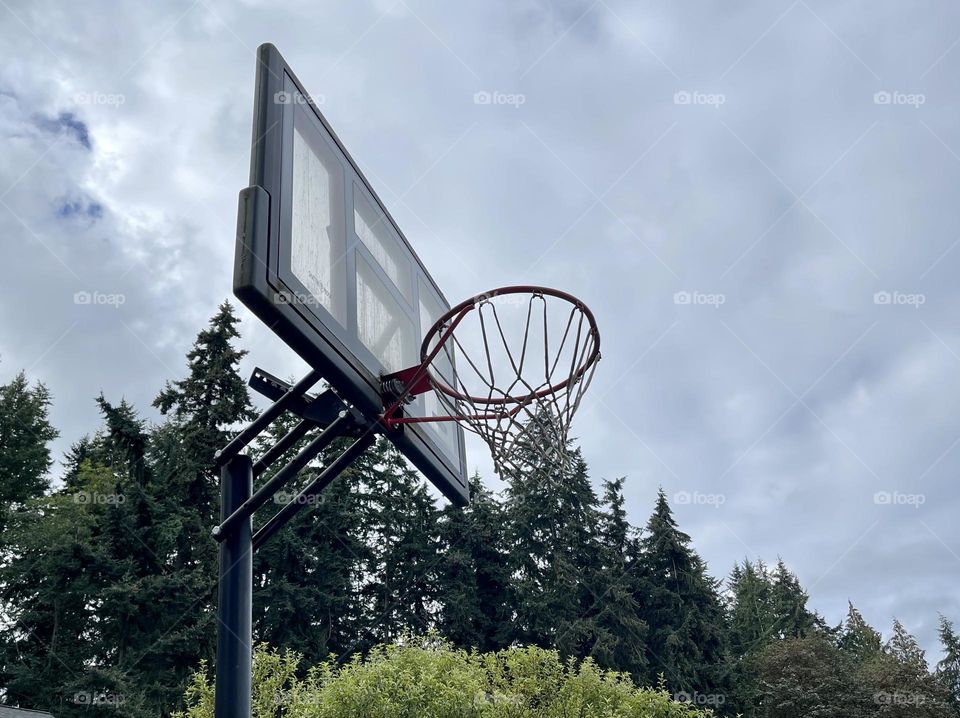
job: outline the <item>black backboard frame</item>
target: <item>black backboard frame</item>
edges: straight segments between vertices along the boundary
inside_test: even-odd
[[[238,299],[311,366],[321,371],[329,386],[373,421],[383,411],[379,376],[373,376],[357,357],[368,349],[344,331],[338,336],[330,328],[338,321],[315,302],[309,307],[301,301],[304,290],[279,263],[286,197],[291,192],[284,174],[290,155],[290,142],[283,142],[297,112],[311,112],[325,137],[346,162],[345,183],[356,179],[390,224],[419,270],[413,278],[425,280],[446,307],[450,306],[382,202],[274,45],[264,44],[258,50],[250,178],[250,186],[240,193],[233,291]],[[426,425],[409,425],[386,433],[396,446],[451,502],[462,506],[470,502],[462,432],[458,436],[459,466],[454,465],[432,437]],[[353,262],[354,251],[347,251],[347,261]]]

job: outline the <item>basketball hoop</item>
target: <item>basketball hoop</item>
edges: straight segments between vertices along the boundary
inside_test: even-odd
[[[489,447],[498,475],[517,467],[518,460],[528,461],[534,451],[545,464],[559,468],[566,464],[568,427],[591,380],[600,356],[600,337],[594,316],[587,306],[566,292],[539,286],[509,286],[472,297],[449,310],[426,332],[421,347],[420,364],[381,378],[385,407],[381,420],[390,430],[404,424],[455,421],[482,438]],[[432,390],[435,397],[433,416],[403,416],[401,407]]]

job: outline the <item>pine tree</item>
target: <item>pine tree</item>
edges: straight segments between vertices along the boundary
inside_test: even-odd
[[[123,714],[133,717],[167,713],[181,701],[182,687],[169,663],[152,651],[163,639],[174,618],[165,613],[176,587],[165,574],[164,557],[172,552],[177,520],[159,513],[155,495],[164,489],[152,484],[145,458],[147,435],[142,421],[125,401],[115,407],[102,397],[97,401],[106,425],[103,430],[77,444],[68,459],[66,486],[40,503],[15,531],[17,559],[7,569],[18,585],[6,594],[8,599],[30,607],[18,612],[19,621],[38,640],[17,646],[19,675],[11,681],[23,704],[57,710],[58,716],[81,715],[87,708],[71,701],[75,693],[123,696]],[[44,575],[37,577],[32,571],[42,567]]]
[[[49,443],[58,437],[58,433],[49,422],[50,395],[44,384],[29,385],[24,372],[20,372],[12,381],[0,387],[0,495],[0,537],[5,529],[10,512],[20,509],[30,499],[41,496],[49,487],[47,474],[52,464],[49,448]]]
[[[148,435],[144,423],[125,400],[115,407],[102,396],[97,401],[104,418],[105,428],[88,447],[88,456],[95,459],[115,476],[114,493],[123,501],[106,503],[100,516],[101,541],[113,568],[100,599],[102,661],[93,689],[107,689],[125,697],[124,710],[132,713],[138,706],[148,715],[168,712],[180,703],[180,683],[170,678],[177,675],[169,657],[153,649],[164,642],[173,619],[167,612],[172,593],[179,589],[179,580],[168,568],[167,559],[173,553],[179,520],[165,512],[165,486],[158,484],[147,462]]]
[[[624,479],[604,481],[604,495],[599,520],[598,536],[600,545],[601,569],[596,586],[598,594],[594,611],[598,639],[591,654],[602,667],[629,673],[637,679],[645,676],[648,668],[645,650],[648,628],[642,618],[638,597],[644,595],[645,589],[639,563],[639,546],[634,530],[627,521],[623,491]]]
[[[745,559],[742,565],[736,564],[728,580],[727,616],[733,695],[730,705],[748,718],[756,715],[755,706],[758,699],[758,689],[755,662],[775,636],[778,623],[774,606],[774,587],[769,571],[761,559],[755,563]]]
[[[512,616],[509,565],[505,542],[503,510],[477,474],[470,481],[471,503],[466,509],[447,504],[440,513],[440,564],[437,589],[440,608],[437,625],[440,633],[456,645],[488,652],[509,646]]]
[[[940,619],[939,636],[944,653],[944,657],[937,665],[937,677],[944,690],[951,696],[954,708],[960,712],[960,639],[954,631],[953,623],[941,614]]]
[[[53,577],[44,572],[56,563],[48,540],[34,540],[47,534],[46,527],[39,525],[40,513],[54,502],[45,495],[49,488],[48,472],[52,464],[49,443],[59,435],[49,422],[50,395],[43,384],[30,386],[23,371],[10,382],[0,387],[0,548],[3,552],[0,585],[5,619],[0,627],[0,684],[5,687],[8,700],[17,700],[26,705],[53,700],[50,691],[56,683],[50,679],[54,671],[49,646],[71,631],[58,622],[60,615],[49,608],[59,599],[61,607],[66,599],[52,587]],[[67,640],[62,650],[70,664],[79,665],[83,658],[74,659],[68,654],[74,649],[83,650]],[[61,500],[65,510],[77,510],[77,506]],[[76,535],[79,542],[83,529],[78,525]],[[38,605],[37,600],[42,593],[45,603]]]
[[[760,559],[755,563],[745,559],[742,566],[737,563],[728,581],[729,593],[728,609],[730,628],[730,647],[733,655],[741,659],[762,649],[776,630],[777,619],[773,596],[774,588],[765,564]]]
[[[752,669],[755,673],[756,696],[753,704],[744,715],[762,718],[866,718],[877,714],[876,706],[872,705],[839,651],[832,642],[819,635],[806,638],[789,638],[767,643],[752,662]]]
[[[164,703],[188,680],[191,669],[202,659],[212,660],[216,632],[214,606],[216,591],[217,547],[209,532],[218,518],[219,479],[213,463],[215,451],[227,443],[235,427],[253,416],[245,383],[237,369],[244,352],[234,347],[237,319],[231,306],[225,302],[198,337],[187,355],[187,378],[167,384],[154,403],[168,419],[151,433],[146,459],[152,467],[151,484],[158,514],[163,517],[162,543],[157,554],[164,562],[164,576],[161,594],[162,617],[157,628],[163,638],[159,644],[143,647],[141,662],[148,662],[163,686],[155,686]]]
[[[405,634],[423,634],[432,626],[436,614],[439,528],[438,512],[433,499],[420,478],[406,463],[397,450],[387,440],[380,440],[355,463],[355,480],[360,492],[360,509],[361,539],[369,548],[366,565],[361,567],[362,574],[360,592],[364,610],[357,648],[363,650],[374,643],[391,641]]]
[[[928,675],[928,665],[925,657],[925,653],[916,640],[905,628],[899,620],[895,620],[893,634],[884,649],[885,654],[891,657],[899,663],[911,677],[918,679]]]
[[[368,550],[359,536],[359,492],[356,472],[351,467],[254,554],[254,638],[279,649],[296,651],[312,663],[326,659],[331,653],[340,655],[356,642],[361,610],[358,594],[357,579],[368,557]],[[276,503],[265,506],[256,516],[261,525],[287,502],[294,499],[299,490],[314,479],[320,467],[310,466],[278,493]],[[295,419],[288,416],[276,421],[260,443],[263,451],[294,425]],[[265,482],[300,449],[305,441],[287,456],[281,457],[260,482]],[[317,463],[327,463],[345,447],[337,442]]]
[[[642,602],[644,619],[650,629],[647,648],[651,674],[647,678],[653,683],[661,673],[672,691],[698,692],[706,694],[726,694],[728,690],[726,671],[727,654],[724,620],[716,581],[707,575],[705,564],[690,546],[691,538],[677,527],[662,488],[658,494],[657,503],[641,542],[641,561],[649,584],[649,593]]]
[[[840,635],[839,644],[842,651],[847,654],[856,665],[861,665],[874,659],[882,653],[882,639],[879,633],[868,624],[860,612],[855,608],[853,604],[849,603],[848,614]]]
[[[543,451],[542,446],[551,446],[556,432],[547,416],[532,419],[522,440],[514,448],[513,469],[509,472],[505,506],[508,526],[508,542],[515,594],[514,641],[558,649],[563,655],[578,656],[590,655],[599,640],[593,614],[596,609],[600,568],[599,542],[597,535],[597,499],[590,484],[587,467],[579,451],[567,446],[558,451]]]
[[[774,619],[775,633],[777,638],[802,638],[810,635],[814,632],[817,622],[815,615],[807,609],[808,595],[801,586],[797,577],[786,566],[782,559],[778,559],[777,566],[773,573],[772,580],[771,603]]]
[[[189,374],[185,379],[169,382],[152,403],[171,419],[156,434],[153,449],[159,479],[167,485],[171,499],[182,507],[182,529],[178,538],[175,560],[178,568],[213,567],[214,548],[208,534],[218,515],[219,480],[214,467],[214,455],[231,437],[230,428],[254,417],[245,383],[238,371],[238,363],[247,352],[235,348],[232,343],[239,335],[235,326],[238,320],[230,303],[223,303],[205,331],[201,331],[187,357]]]
[[[858,674],[860,682],[866,687],[876,709],[885,716],[892,718],[957,718],[950,694],[929,672],[924,652],[915,639],[899,621],[895,621],[893,634],[883,648],[882,653],[871,661],[863,665]]]
[[[5,657],[4,675],[5,703],[56,711],[58,716],[78,715],[79,707],[72,703],[73,693],[87,689],[90,677],[85,668],[97,663],[102,651],[96,631],[99,621],[99,602],[116,569],[99,534],[104,505],[91,498],[112,492],[116,477],[109,469],[83,462],[78,474],[79,493],[61,491],[29,501],[25,510],[13,515],[5,537],[12,560],[0,570],[7,617],[3,630]]]

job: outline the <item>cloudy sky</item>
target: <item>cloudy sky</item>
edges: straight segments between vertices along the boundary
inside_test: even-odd
[[[715,574],[725,574],[737,559],[782,556],[812,593],[812,606],[837,623],[852,599],[885,632],[896,615],[935,653],[938,611],[960,622],[960,523],[955,519],[960,490],[960,331],[958,327],[960,152],[960,6],[946,2],[787,0],[686,3],[585,0],[455,3],[426,0],[267,3],[212,0],[142,3],[0,0],[0,233],[5,279],[0,288],[0,381],[23,369],[52,390],[60,451],[97,423],[93,396],[125,397],[145,412],[164,381],[183,373],[183,354],[219,302],[230,295],[237,192],[247,184],[255,47],[273,41],[297,71],[451,300],[509,283],[540,283],[570,290],[591,304],[602,326],[604,358],[574,428],[596,480],[625,475],[631,518],[644,522],[660,484]],[[284,376],[302,372],[300,362],[245,311],[242,329],[250,362]],[[471,465],[486,467],[483,451],[471,446]]]

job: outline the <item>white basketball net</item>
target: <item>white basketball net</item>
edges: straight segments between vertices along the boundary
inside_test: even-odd
[[[497,473],[504,479],[531,462],[531,448],[543,466],[561,468],[566,464],[569,425],[591,380],[599,358],[599,336],[584,306],[570,299],[534,291],[479,296],[474,301],[474,309],[463,316],[430,364],[429,379],[443,409],[471,431],[480,436],[489,447]],[[440,325],[425,353],[432,351],[454,319]]]

